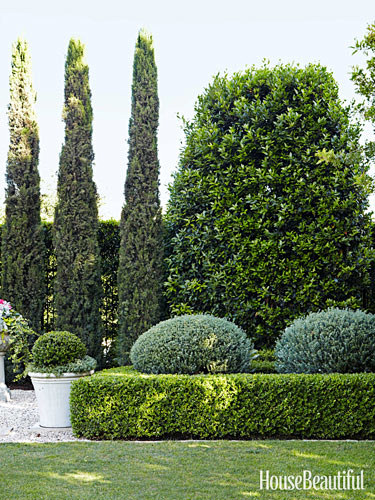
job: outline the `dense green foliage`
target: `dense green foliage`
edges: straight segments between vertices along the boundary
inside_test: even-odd
[[[32,356],[33,364],[37,367],[54,367],[67,364],[83,358],[86,354],[86,347],[79,337],[69,332],[61,331],[56,331],[47,333],[39,337],[35,343],[32,350]]]
[[[54,297],[55,289],[54,281],[56,274],[56,260],[55,251],[53,243],[53,224],[50,222],[43,221],[42,224],[44,235],[44,239],[46,251],[45,256],[45,289],[46,295],[45,295],[43,316],[42,329],[44,333],[55,329],[56,314]]]
[[[256,353],[255,359],[252,360],[251,367],[251,373],[277,373],[275,365],[275,361],[276,361],[274,349],[269,349],[265,348],[258,351]]]
[[[17,381],[27,376],[27,366],[31,358],[31,349],[39,335],[30,328],[29,322],[22,317],[19,313],[12,309],[11,314],[4,318],[3,321],[6,325],[6,333],[8,337],[8,346],[6,354],[7,355],[5,368],[7,381]],[[2,326],[0,333],[0,345],[5,339],[5,333]]]
[[[259,69],[252,68],[230,78],[217,76],[198,100],[194,120],[185,124],[186,142],[171,189],[166,224],[169,239],[168,258],[169,277],[166,290],[173,314],[208,312],[217,316],[230,318],[256,340],[256,346],[271,345],[289,322],[302,314],[329,306],[360,307],[362,294],[368,283],[368,270],[370,262],[370,215],[365,214],[368,204],[368,164],[362,157],[359,143],[360,127],[351,123],[350,110],[341,104],[336,83],[330,73],[320,65],[309,65],[305,68],[279,65],[273,69],[266,65]]]
[[[275,361],[269,361],[256,359],[252,361],[251,366],[250,372],[253,373],[277,373],[276,367],[275,365]]]
[[[119,237],[119,225],[117,221],[111,220],[107,221],[99,221],[99,242],[101,262],[101,275],[103,290],[102,300],[100,309],[104,332],[104,339],[106,347],[104,354],[104,362],[106,367],[114,365],[115,349],[115,341],[117,334],[117,280]],[[56,260],[53,245],[53,223],[43,221],[42,225],[46,250],[45,254],[44,277],[46,294],[45,294],[43,314],[42,331],[47,332],[55,329],[56,319],[56,313],[54,305],[54,283],[56,272]],[[6,371],[7,385],[14,379],[14,370],[20,375],[25,373],[24,369],[28,362],[28,355],[36,338],[34,331],[27,335],[27,349],[25,344],[21,351],[9,352],[7,356]],[[0,225],[0,234],[3,227]],[[0,257],[0,270],[2,263]]]
[[[71,331],[80,337],[88,348],[88,354],[100,361],[102,356],[102,327],[99,309],[101,300],[100,263],[98,240],[98,216],[96,187],[93,180],[92,163],[94,159],[92,144],[92,120],[91,93],[89,85],[89,71],[84,59],[84,47],[81,42],[72,39],[69,44],[65,67],[65,100],[64,104],[65,138],[60,157],[58,180],[58,200],[55,213],[54,240],[56,262],[55,293],[54,298],[57,315],[56,325],[58,329]]]
[[[157,90],[157,71],[151,37],[142,31],[138,35],[135,49],[133,73],[131,116],[129,126],[129,142],[128,165],[125,186],[125,204],[122,211],[120,231],[121,235],[118,276],[119,312],[118,357],[120,363],[125,364],[129,361],[130,348],[139,335],[147,330],[161,319],[161,307],[163,276],[163,264],[162,223],[159,196],[159,165],[157,149],[157,132],[159,117],[159,102]]]
[[[101,306],[100,308],[104,333],[104,339],[106,344],[110,345],[117,335],[117,310],[118,304],[117,281],[118,257],[120,240],[119,231],[119,223],[113,219],[106,221],[99,221],[98,230],[98,238],[101,268],[101,279],[103,292]],[[44,305],[44,310],[43,331],[50,331],[55,328],[56,314],[54,303],[54,283],[56,272],[56,260],[53,245],[53,224],[45,221],[42,224],[44,232],[46,251],[45,272],[46,294]],[[105,357],[112,359],[112,347]]]
[[[275,351],[274,349],[270,349],[266,348],[264,349],[260,349],[257,354],[258,354],[258,358],[257,359],[261,361],[275,361],[276,359],[275,355]]]
[[[276,344],[277,370],[282,373],[336,373],[375,372],[375,315],[358,310],[354,311],[347,309],[331,308],[325,311],[311,313],[304,317],[296,319],[285,331]]]
[[[103,329],[103,338],[105,345],[105,362],[106,366],[112,366],[117,353],[115,340],[117,336],[118,326],[118,293],[117,274],[119,261],[120,234],[118,221],[112,220],[106,221],[99,221],[99,230],[98,239],[100,252],[101,266],[101,280],[103,293],[100,310],[102,319]]]
[[[6,218],[2,233],[2,296],[12,303],[19,312],[30,321],[32,328],[39,331],[41,327],[45,292],[44,287],[44,243],[40,215],[40,179],[38,170],[39,152],[39,134],[34,109],[36,94],[32,86],[31,59],[26,41],[20,39],[13,45],[10,81],[10,103],[8,109],[10,139],[6,175]]]
[[[117,278],[119,243],[120,239],[119,234],[119,222],[112,220],[107,221],[99,221],[99,232],[98,236],[101,264],[101,276],[103,291],[102,301],[100,309],[104,332],[104,339],[106,347],[105,354],[105,365],[113,366],[115,354],[115,341],[117,334],[117,309],[118,305]],[[56,260],[53,245],[53,223],[43,221],[42,225],[46,250],[45,255],[44,275],[45,287],[45,294],[43,314],[42,331],[51,331],[55,329],[56,325],[56,313],[54,305],[54,282],[56,274]],[[3,227],[4,226],[0,226],[0,234]],[[0,270],[1,268],[1,256],[0,258]]]
[[[244,331],[228,320],[214,317],[209,315],[185,315],[161,322],[142,334],[133,345],[130,354],[131,361],[134,367],[141,372],[157,374],[162,373],[182,373],[186,374],[209,373],[230,373],[249,372],[253,347]]]
[[[221,438],[228,437],[248,439],[257,437],[288,437],[336,439],[345,438],[375,438],[375,374],[291,375],[236,374],[218,375],[142,375],[127,368],[119,368],[102,372],[94,376],[73,382],[71,397],[71,415],[74,435],[94,439],[165,438]]]

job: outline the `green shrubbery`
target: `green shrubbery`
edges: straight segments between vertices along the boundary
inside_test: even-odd
[[[273,349],[266,348],[264,349],[260,349],[257,354],[258,354],[257,360],[262,361],[272,362],[276,361],[275,350]]]
[[[98,240],[100,253],[101,271],[101,283],[103,291],[100,310],[104,334],[103,340],[106,346],[104,353],[106,367],[113,366],[116,350],[115,340],[117,336],[118,324],[118,290],[117,279],[119,260],[119,253],[120,239],[119,222],[113,219],[106,221],[99,221],[98,230]]]
[[[245,332],[234,324],[226,320],[208,315],[186,315],[167,320],[159,323],[140,336],[131,349],[131,361],[136,369],[145,373],[183,373],[187,374],[208,373],[226,373],[245,372],[249,371],[253,347]]]
[[[118,298],[117,277],[119,245],[120,244],[119,225],[118,221],[112,220],[106,221],[99,221],[98,233],[101,267],[101,277],[103,292],[101,304],[101,314],[104,331],[104,338],[105,342],[111,345],[110,351],[105,353],[106,363],[110,364],[114,358],[113,345],[113,341],[117,335],[118,324],[117,319]],[[44,268],[45,272],[43,279],[45,284],[46,295],[43,300],[44,304],[42,328],[41,332],[48,332],[54,330],[56,326],[56,312],[54,304],[54,282],[56,274],[56,259],[52,241],[53,223],[44,221],[43,220],[42,225],[44,236],[44,243],[46,248]],[[1,243],[0,246],[0,272],[2,267],[1,256]],[[4,226],[0,224],[0,239]]]
[[[310,64],[305,68],[282,65],[272,68],[267,65],[259,69],[252,68],[232,76],[217,76],[197,101],[195,118],[185,126],[186,143],[171,190],[166,220],[168,239],[168,268],[167,293],[173,314],[206,313],[229,318],[244,329],[259,347],[272,345],[286,325],[302,314],[331,306],[349,307],[361,305],[361,295],[368,285],[368,270],[371,258],[370,216],[366,211],[368,204],[368,165],[360,155],[360,127],[351,121],[349,109],[340,102],[337,85],[332,75],[323,66]]]
[[[310,314],[305,317],[297,319],[286,329],[276,346],[277,370],[283,373],[347,373],[375,371],[375,315],[358,310],[354,311],[346,309],[331,308],[325,311]]]
[[[251,373],[276,373],[275,360],[276,360],[274,350],[272,349],[262,349],[257,352],[256,359],[253,360],[251,364]]]
[[[277,373],[277,371],[275,365],[275,361],[268,361],[256,359],[252,361],[251,366],[251,373]]]
[[[101,372],[94,376],[76,381],[72,384],[71,403],[71,419],[75,435],[92,439],[173,438],[231,438],[248,439],[259,437],[269,437],[332,439],[352,438],[375,439],[375,374],[288,375],[239,374],[217,375],[143,375],[125,367]]]

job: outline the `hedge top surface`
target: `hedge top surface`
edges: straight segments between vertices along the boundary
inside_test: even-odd
[[[332,373],[328,374],[316,373],[311,374],[305,373],[201,373],[193,375],[187,374],[151,374],[139,372],[132,366],[123,366],[119,367],[106,369],[96,372],[92,377],[83,380],[84,385],[98,382],[103,383],[122,382],[126,380],[137,379],[146,381],[162,382],[160,383],[182,380],[188,381],[191,380],[211,381],[218,380],[236,380],[257,381],[261,379],[266,383],[268,381],[272,384],[279,380],[281,384],[288,381],[301,380],[314,380],[318,381],[333,380],[342,381],[343,384],[351,380],[367,380],[375,383],[375,373]],[[82,380],[76,382],[80,383]]]
[[[304,317],[296,319],[285,331],[277,343],[275,352],[277,358],[276,369],[282,373],[339,373],[370,372],[375,371],[375,315],[358,310],[330,308],[324,311],[311,313]]]
[[[82,341],[75,335],[69,332],[63,331],[53,331],[45,334],[38,338],[34,345],[32,350],[33,362],[33,366],[36,367],[47,368],[65,365],[84,358],[86,354],[86,348]]]
[[[135,369],[147,373],[185,373],[189,374],[206,373],[217,373],[244,372],[249,371],[252,351],[252,344],[243,330],[228,320],[208,315],[184,315],[161,322],[150,329],[139,337],[131,349],[130,357]]]

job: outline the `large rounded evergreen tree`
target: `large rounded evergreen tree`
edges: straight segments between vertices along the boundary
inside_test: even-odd
[[[94,158],[92,143],[92,118],[91,93],[89,85],[89,71],[84,59],[84,45],[79,41],[72,39],[69,44],[65,67],[65,100],[64,104],[65,138],[60,157],[58,180],[58,200],[55,213],[54,234],[54,241],[57,269],[55,281],[55,304],[57,315],[56,329],[69,331],[80,337],[88,348],[88,354],[100,361],[101,353],[102,329],[99,310],[101,297],[100,266],[99,258],[97,192],[93,177],[92,165]]]
[[[159,118],[159,102],[157,90],[157,72],[151,36],[141,30],[136,41],[133,70],[131,117],[129,125],[129,142],[128,165],[125,186],[125,204],[122,211],[120,229],[121,241],[119,255],[118,284],[119,306],[118,357],[120,364],[128,363],[130,350],[137,337],[160,320],[163,277],[163,260],[161,213],[159,197],[159,166],[157,144],[157,133]]]
[[[368,274],[369,260],[369,222],[367,192],[367,165],[361,156],[359,144],[360,128],[350,122],[350,110],[339,101],[337,84],[330,73],[319,65],[310,65],[304,68],[280,65],[274,68],[266,65],[259,69],[252,68],[231,77],[217,76],[197,101],[194,120],[185,124],[186,142],[170,193],[166,222],[170,242],[168,260],[169,273],[166,292],[173,312],[178,314],[205,312],[230,318],[256,339],[258,345],[271,344],[291,320],[301,314],[331,305],[359,305]]]
[[[36,95],[32,85],[31,60],[27,42],[20,39],[13,45],[10,81],[10,103],[8,109],[10,136],[10,143],[7,162],[6,179],[6,219],[2,234],[2,295],[23,315],[29,320],[32,327],[37,331],[41,330],[45,288],[44,268],[45,247],[40,215],[40,179],[38,170],[39,154],[39,133],[34,110]]]

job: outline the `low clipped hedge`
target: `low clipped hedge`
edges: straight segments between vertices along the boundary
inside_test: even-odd
[[[213,438],[227,438],[250,439],[258,437],[269,438],[273,437],[292,438],[338,439],[347,438],[364,439],[375,438],[375,374],[282,374],[177,375],[145,375],[126,367],[102,371],[91,377],[80,379],[72,383],[71,400],[71,416],[73,431],[76,436],[92,439],[100,439]]]

